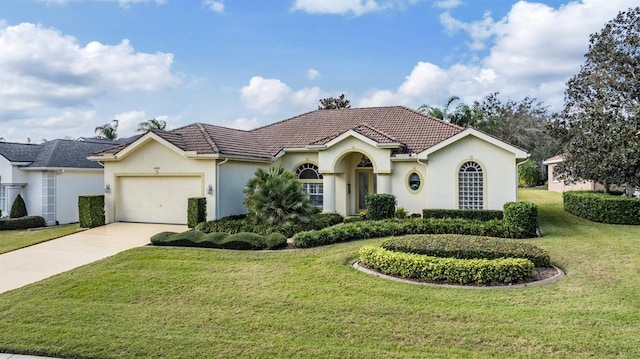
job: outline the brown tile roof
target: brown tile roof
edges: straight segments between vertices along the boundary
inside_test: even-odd
[[[329,110],[317,110],[249,131],[237,130],[219,126],[196,123],[166,132],[156,131],[157,135],[185,151],[195,151],[200,154],[215,154],[248,156],[262,158],[271,158],[281,150],[287,148],[301,148],[313,144],[324,144],[348,131],[353,130],[379,143],[400,143],[404,145],[403,153],[418,153],[464,130],[462,127],[456,126],[408,108],[400,106]],[[119,146],[98,154],[117,153],[125,147]]]

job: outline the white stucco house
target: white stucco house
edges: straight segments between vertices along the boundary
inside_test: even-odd
[[[186,223],[187,197],[206,196],[208,219],[217,219],[229,215],[245,213],[243,187],[257,169],[280,166],[296,174],[301,181],[313,204],[327,211],[353,216],[365,209],[364,197],[371,193],[390,193],[396,196],[398,205],[411,213],[420,213],[425,208],[502,209],[504,203],[517,200],[517,165],[527,160],[528,155],[525,151],[472,128],[462,128],[404,107],[387,107],[314,111],[249,131],[197,123],[169,131],[152,131],[131,142],[95,154],[89,158],[104,166],[106,223],[117,221]]]
[[[83,138],[79,140],[54,140],[39,144],[32,144],[0,142],[0,208],[3,216],[8,216],[14,200],[19,193],[23,197],[29,215],[36,215],[44,217],[47,225],[73,223],[78,221],[78,195],[103,193],[104,183],[103,168],[97,163],[86,158],[91,154],[117,145],[119,142],[97,139]]]

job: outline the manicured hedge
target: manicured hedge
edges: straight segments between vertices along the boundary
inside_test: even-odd
[[[105,224],[104,195],[84,195],[78,197],[79,219],[80,227],[85,228],[92,228],[103,225]]]
[[[503,212],[499,210],[470,210],[448,209],[423,209],[423,218],[456,218],[485,221],[497,219],[503,219]]]
[[[182,233],[168,232],[161,232],[151,237],[151,244],[159,246],[200,247],[205,248],[235,249],[240,250],[249,250],[276,249],[285,247],[287,243],[287,239],[284,235],[277,233],[273,233],[269,235],[261,235],[254,233],[243,232],[231,234],[219,232],[213,233],[205,233],[191,230]]]
[[[519,258],[485,259],[468,259],[442,258],[410,253],[396,252],[375,246],[366,246],[361,248],[359,253],[361,263],[366,266],[384,274],[406,278],[434,282],[440,282],[462,284],[504,284],[515,283],[534,276],[534,265],[530,260]]]
[[[206,197],[193,197],[188,199],[187,220],[187,224],[189,228],[194,228],[198,224],[206,221]]]
[[[10,210],[10,218],[19,218],[26,217],[29,215],[28,214],[25,202],[20,194],[18,194],[14,200]]]
[[[487,259],[510,258],[524,258],[533,262],[536,267],[550,267],[550,258],[548,253],[544,250],[531,244],[520,241],[488,237],[447,234],[421,235],[407,236],[388,239],[382,242],[381,247],[393,251],[419,254],[440,257],[449,257],[463,259]]]
[[[564,207],[565,210],[577,216],[597,222],[616,224],[623,224],[640,225],[640,200],[632,197],[618,196],[592,191],[569,191],[563,193]]]
[[[367,209],[367,215],[366,213],[367,220],[381,220],[393,218],[395,217],[395,209],[396,199],[394,195],[390,194],[370,194],[365,197],[365,202]]]
[[[301,248],[312,247],[369,238],[373,238],[411,234],[460,234],[509,238],[522,238],[522,228],[506,224],[504,221],[495,220],[485,221],[475,221],[460,219],[442,218],[444,219],[417,219],[401,220],[367,221],[348,223],[320,230],[297,233],[293,238],[294,246]]]
[[[537,234],[537,227],[538,229],[537,221],[538,209],[537,205],[529,202],[520,201],[518,202],[512,202],[506,203],[503,207],[503,220],[509,224],[521,228],[523,231],[522,235],[525,237],[535,237]]]
[[[325,228],[343,222],[344,218],[340,215],[335,213],[323,213],[313,215],[310,221],[306,223],[301,222],[293,224],[271,225],[257,225],[247,220],[245,215],[230,216],[214,221],[203,222],[197,225],[195,229],[204,233],[221,232],[232,234],[242,232],[250,232],[265,235],[273,233],[279,233],[284,235],[290,237],[299,232]]]
[[[34,228],[45,227],[46,223],[44,218],[40,216],[25,216],[27,217],[4,219],[0,219],[0,230],[13,230]]]

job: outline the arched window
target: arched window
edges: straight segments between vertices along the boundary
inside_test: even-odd
[[[304,163],[297,168],[295,173],[298,178],[303,184],[303,189],[308,193],[312,206],[323,207],[323,182],[322,184],[323,176],[318,171],[318,167],[311,163]]]
[[[483,209],[483,171],[480,165],[472,161],[470,161],[463,164],[460,168],[458,176],[458,185],[459,209],[479,210]]]

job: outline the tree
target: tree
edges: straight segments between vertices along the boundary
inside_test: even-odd
[[[564,143],[564,161],[555,168],[559,177],[568,182],[579,180],[590,180],[604,184],[606,189],[611,185],[628,186],[628,188],[640,185],[640,50],[640,6],[620,13],[608,22],[601,31],[590,36],[589,49],[585,56],[585,62],[578,73],[568,81],[565,96],[565,108],[552,125],[555,137]]]
[[[531,153],[531,158],[534,162],[541,163],[544,159],[557,154],[559,150],[559,142],[550,136],[547,126],[551,118],[544,103],[534,98],[526,97],[519,102],[509,99],[505,103],[499,99],[499,93],[495,92],[487,96],[480,102],[474,102],[473,111],[478,117],[474,123],[477,128],[506,142],[524,149]]]
[[[470,107],[466,104],[461,102],[455,107],[455,111],[451,112],[450,108],[453,103],[461,99],[457,96],[451,96],[442,108],[431,106],[424,104],[419,107],[417,111],[429,114],[429,115],[450,123],[463,127],[473,126],[478,122],[481,117],[481,114],[477,112],[475,108]]]
[[[301,184],[293,174],[280,167],[273,167],[268,171],[259,168],[255,173],[254,177],[250,179],[244,189],[245,197],[244,203],[248,209],[248,218],[257,224],[267,224],[271,225],[278,224],[300,222],[307,222],[313,210],[307,195],[304,191]]]
[[[335,109],[351,108],[350,104],[350,100],[345,99],[345,95],[341,94],[338,99],[332,97],[319,100],[320,104],[318,107],[318,110]]]
[[[18,194],[13,202],[13,203],[10,210],[10,218],[20,218],[25,217],[28,215],[26,205],[21,195],[19,194]]]
[[[166,121],[162,120],[159,120],[154,118],[154,119],[149,120],[140,122],[137,129],[136,128],[136,132],[141,132],[145,133],[150,131],[153,130],[157,130],[164,131],[166,127]]]
[[[108,123],[101,126],[99,126],[95,128],[95,132],[99,134],[100,137],[110,140],[114,140],[117,139],[117,129],[119,124],[119,120],[114,120],[110,123]]]
[[[519,182],[526,187],[534,187],[542,182],[542,175],[540,165],[531,161],[526,161],[525,163],[521,164],[518,168]]]

